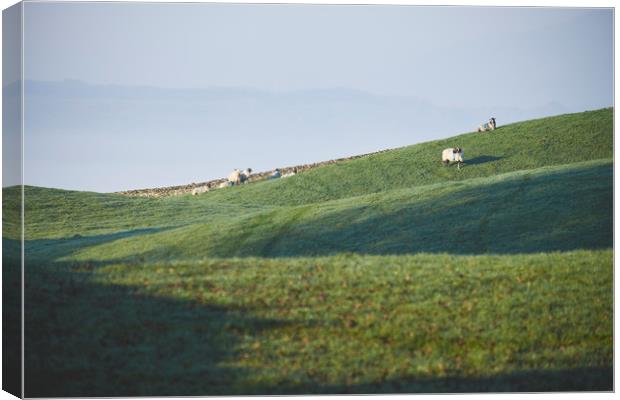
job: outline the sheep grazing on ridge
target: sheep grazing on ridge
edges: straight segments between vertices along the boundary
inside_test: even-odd
[[[225,188],[233,185],[233,182],[227,180],[225,181],[224,181],[219,184],[218,184],[217,188]]]
[[[241,172],[238,170],[240,169],[236,169],[228,175],[228,182],[232,184],[228,186],[237,185],[240,183],[240,178]]]
[[[200,194],[205,193],[209,191],[209,187],[207,186],[199,186],[201,187],[197,187],[192,190],[192,195],[194,196]]]
[[[297,173],[297,168],[294,168],[293,171],[290,171],[286,173],[281,176],[283,178],[285,178],[296,175]]]
[[[458,169],[460,169],[461,165],[464,161],[463,160],[463,149],[459,147],[449,148],[443,150],[442,155],[442,162],[444,165],[448,165],[452,162],[457,162]]]
[[[479,132],[483,132],[489,130],[495,130],[496,128],[496,121],[494,117],[493,117],[488,121],[490,122],[482,124],[478,127],[477,131]]]
[[[228,185],[226,186],[232,186],[237,185],[248,182],[252,172],[252,168],[246,168],[245,170],[241,171],[239,169],[235,169],[234,171],[230,173],[227,179],[228,179]],[[221,184],[220,187],[224,187]]]
[[[240,183],[244,183],[248,182],[252,172],[252,170],[251,168],[247,168],[240,173],[239,178]]]
[[[276,168],[274,172],[267,178],[270,179],[277,179],[281,177],[282,175],[279,168]]]

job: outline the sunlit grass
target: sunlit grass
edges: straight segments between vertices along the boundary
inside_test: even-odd
[[[511,124],[492,132],[467,134],[319,168],[289,178],[215,191],[203,195],[153,199],[32,187],[25,187],[26,317],[26,396],[192,395],[231,394],[588,390],[611,390],[612,345],[613,201],[613,110],[608,109]],[[3,264],[6,271],[19,271],[19,188],[3,189]],[[466,166],[460,170],[440,165],[441,148],[457,145],[465,148]],[[19,288],[19,282],[8,273],[5,288]],[[18,318],[17,309],[8,308],[4,316]]]

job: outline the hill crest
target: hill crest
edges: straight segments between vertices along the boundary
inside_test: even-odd
[[[294,180],[294,184],[283,185],[280,181],[275,186],[286,191],[302,189],[306,192],[310,186],[314,185],[310,198],[321,200],[332,198],[333,193],[321,195],[321,191],[330,186],[330,180],[339,180],[343,185],[342,191],[354,195],[389,189],[390,185],[398,187],[464,179],[544,166],[565,164],[571,162],[613,157],[613,123],[613,108],[597,110],[556,116],[518,122],[501,126],[495,131],[479,133],[470,132],[447,138],[343,158],[314,163],[280,168],[285,173],[296,169],[305,173]],[[130,196],[161,197],[190,194],[194,188],[207,186],[212,189],[227,179],[225,177],[210,181],[174,186],[123,191],[116,193]],[[465,149],[465,170],[458,174],[453,174],[449,168],[440,168],[440,150],[457,145]],[[244,185],[241,191],[216,191],[219,196],[229,197],[221,192],[228,192],[252,194],[263,191],[263,185]],[[264,180],[272,171],[263,171],[252,175],[250,180],[256,182]],[[313,171],[320,167],[322,172]]]

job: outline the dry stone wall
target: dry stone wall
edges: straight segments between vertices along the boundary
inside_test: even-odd
[[[164,197],[191,194],[194,189],[207,186],[211,190],[217,189],[220,184],[227,181],[227,178],[221,178],[204,182],[175,186],[156,188],[140,189],[116,192],[118,194],[136,197]],[[353,160],[375,154],[384,153],[392,149],[381,150],[381,151],[332,160],[316,163],[306,164],[283,168],[280,168],[281,174],[285,174],[296,170],[298,174],[309,170],[331,164]],[[267,179],[274,170],[254,173],[250,177],[249,182],[255,182]]]

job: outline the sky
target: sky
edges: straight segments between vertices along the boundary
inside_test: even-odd
[[[460,134],[495,116],[499,125],[517,120],[613,106],[613,9],[539,8],[227,4],[89,3],[31,2],[24,8],[25,138],[25,182],[32,185],[80,190],[109,191],[197,182],[225,176],[231,169],[251,167],[257,171],[396,147]]]

